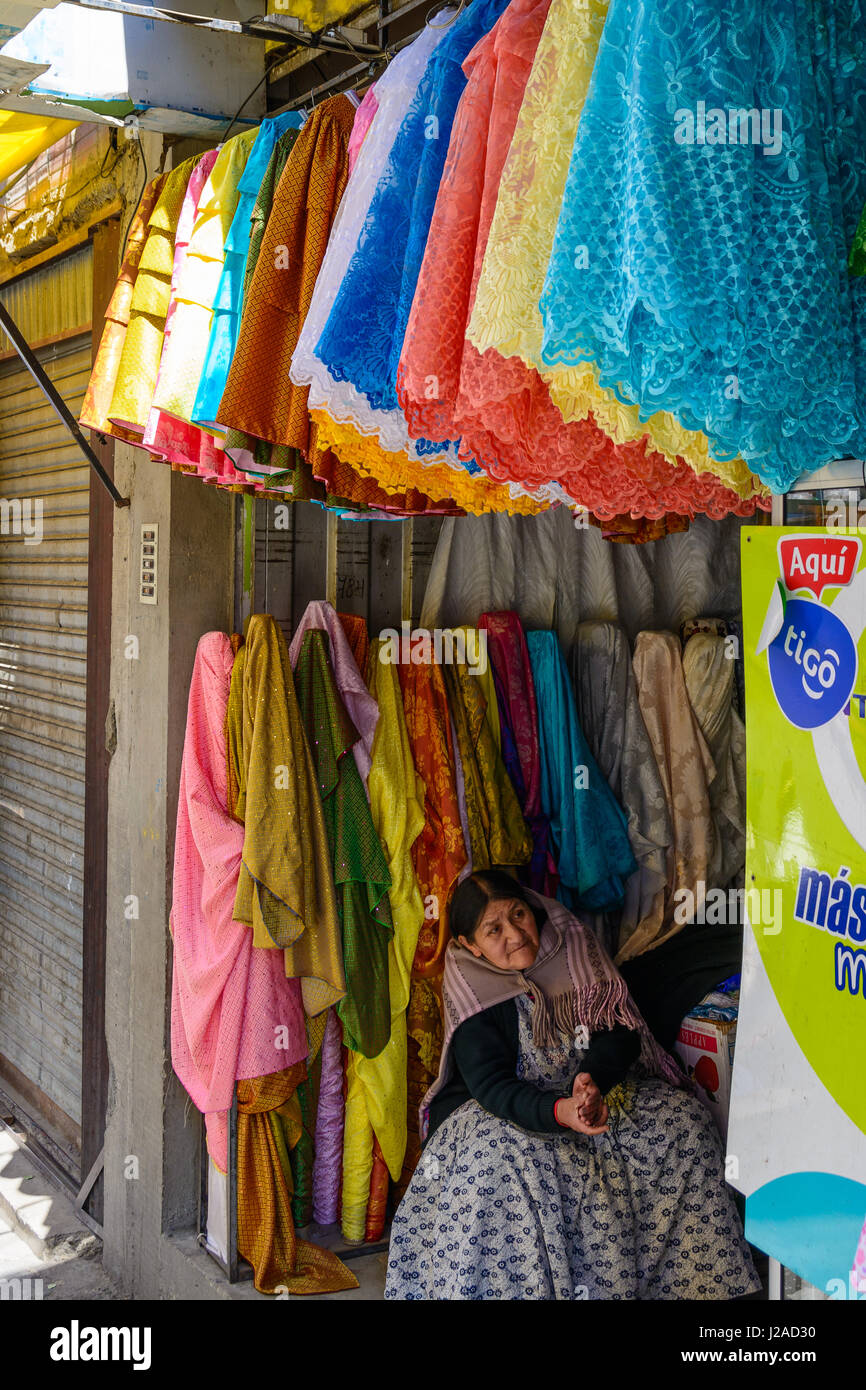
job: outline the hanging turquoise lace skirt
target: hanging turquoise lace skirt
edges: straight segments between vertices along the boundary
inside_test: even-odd
[[[545,326],[543,357],[549,363],[596,362],[602,383],[641,408],[643,418],[662,408],[707,437],[719,460],[741,455],[774,491],[784,491],[797,476],[845,453],[861,453],[866,442],[864,280],[849,276],[847,258],[866,199],[866,17],[860,0],[612,0],[588,97],[580,122],[540,306]]]

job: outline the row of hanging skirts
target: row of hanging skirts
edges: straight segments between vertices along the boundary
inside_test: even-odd
[[[437,653],[435,633],[387,633],[369,643],[364,621],[311,603],[289,647],[272,617],[251,618],[245,643],[214,633],[202,639],[193,677],[181,789],[172,916],[174,959],[172,1054],[176,1072],[207,1119],[209,1151],[220,1170],[227,1164],[226,1116],[234,1086],[272,1084],[255,1101],[277,1131],[294,1226],[341,1221],[346,1238],[377,1240],[384,1230],[389,1178],[401,1196],[419,1156],[416,1111],[437,1070],[442,1037],[440,986],[450,892],[472,868],[511,865],[525,883],[595,917],[620,963],[656,946],[679,930],[678,889],[701,895],[738,877],[744,864],[744,741],[727,638],[718,621],[691,623],[684,634],[641,632],[632,658],[623,630],[606,622],[581,626],[569,666],[552,631],[524,632],[515,613],[491,613],[450,636],[458,645]],[[241,1221],[243,1254],[256,1245],[248,1222]],[[202,766],[210,728],[211,771]]]
[[[780,17],[771,5],[737,0],[720,12],[712,0],[475,0],[457,14],[445,9],[393,60],[363,100],[341,93],[302,116],[284,113],[148,184],[134,221],[82,420],[214,483],[311,499],[363,516],[498,510],[529,512],[563,501],[584,507],[614,535],[643,539],[682,527],[696,513],[750,515],[802,472],[864,446],[863,295],[866,183],[866,77],[861,0],[794,0]]]

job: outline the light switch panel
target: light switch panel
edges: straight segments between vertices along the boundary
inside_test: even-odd
[[[155,605],[157,601],[158,549],[158,524],[141,524],[140,555],[140,573],[139,598],[141,603]]]

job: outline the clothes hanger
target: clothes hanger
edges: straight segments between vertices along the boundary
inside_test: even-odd
[[[354,90],[361,96],[375,83],[396,55],[389,44],[380,54],[372,58],[368,66],[367,73],[356,86]]]
[[[444,8],[450,8],[447,6],[433,6],[428,12],[425,22],[425,27],[436,29],[450,27],[456,20],[465,7],[467,0],[459,0],[459,4],[454,12],[448,20],[441,24],[435,24],[431,23],[431,16],[439,12]]]

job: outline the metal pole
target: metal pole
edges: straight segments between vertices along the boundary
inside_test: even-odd
[[[128,507],[131,499],[122,497],[80,428],[70,410],[5,307],[0,302],[0,325],[12,343],[20,359],[31,375],[61,422],[67,429],[115,503],[119,507]]]
[[[237,1283],[239,1278],[238,1225],[237,1199],[238,1195],[237,1170],[237,1140],[238,1118],[237,1089],[236,1084],[233,1091],[233,1100],[229,1115],[227,1156],[228,1160],[228,1247],[227,1278],[230,1283]]]

